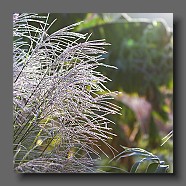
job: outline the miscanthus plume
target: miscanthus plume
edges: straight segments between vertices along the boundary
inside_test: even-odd
[[[99,170],[93,165],[101,158],[99,154],[104,153],[101,148],[100,142],[106,145],[114,154],[114,149],[109,144],[107,140],[112,138],[113,134],[110,127],[113,122],[108,119],[107,115],[119,113],[120,108],[111,102],[112,94],[105,86],[105,83],[110,80],[96,69],[100,66],[107,66],[100,62],[104,53],[106,53],[103,46],[108,45],[104,40],[90,40],[90,35],[73,32],[74,27],[82,23],[76,23],[61,29],[49,35],[48,31],[54,22],[48,25],[48,20],[49,16],[40,16],[36,14],[28,13],[30,14],[13,14],[13,120],[14,138],[13,136],[14,160],[14,168],[17,172],[30,173],[62,173],[95,172]]]

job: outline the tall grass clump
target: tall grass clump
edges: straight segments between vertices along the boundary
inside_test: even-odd
[[[113,122],[107,118],[107,115],[119,113],[119,107],[110,102],[114,93],[110,92],[104,85],[109,79],[102,74],[96,69],[100,66],[107,66],[100,62],[105,51],[104,46],[109,45],[103,40],[99,40],[89,41],[90,35],[73,32],[73,28],[81,23],[76,23],[61,29],[51,34],[47,34],[54,22],[48,24],[49,15],[45,16],[30,13],[16,14],[13,14],[13,133],[13,140],[14,168],[16,172],[27,173],[70,173],[97,172],[94,166],[103,151],[100,146],[100,142],[106,145],[114,154],[114,150],[106,140],[112,138],[113,134],[110,126]]]

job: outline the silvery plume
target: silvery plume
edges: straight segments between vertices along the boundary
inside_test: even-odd
[[[74,27],[82,23],[76,23],[61,29],[51,34],[48,34],[49,28],[53,26],[54,21],[50,24],[48,24],[49,15],[45,16],[30,13],[16,14],[13,15],[13,120],[14,140],[13,144],[14,152],[14,167],[17,172],[30,173],[62,173],[95,172],[99,170],[95,168],[96,162],[101,158],[100,154],[104,153],[107,157],[107,155],[101,148],[100,143],[105,144],[114,155],[114,148],[108,144],[108,140],[114,135],[111,130],[112,121],[108,119],[107,115],[119,113],[120,108],[111,102],[112,96],[118,93],[109,91],[104,84],[110,80],[96,69],[100,66],[108,66],[101,63],[102,57],[105,53],[104,46],[108,44],[103,40],[98,40],[90,41],[90,35],[73,32]]]

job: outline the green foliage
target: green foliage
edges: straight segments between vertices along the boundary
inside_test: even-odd
[[[123,147],[124,149],[125,150],[114,158],[116,158],[120,159],[121,158],[132,156],[137,156],[137,158],[135,162],[132,166],[130,170],[130,173],[167,173],[167,171],[169,167],[169,165],[165,165],[165,162],[160,160],[157,156],[149,152],[139,148],[131,148]]]

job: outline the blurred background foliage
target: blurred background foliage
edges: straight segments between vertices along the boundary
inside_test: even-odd
[[[115,102],[122,107],[122,115],[112,116],[112,120],[116,123],[113,127],[114,132],[118,135],[108,142],[120,152],[123,150],[120,145],[127,147],[139,147],[157,155],[161,159],[165,161],[170,167],[169,172],[173,172],[173,143],[171,138],[162,146],[162,138],[168,134],[173,128],[173,35],[172,30],[163,19],[134,19],[125,13],[77,13],[66,14],[51,13],[48,23],[50,23],[57,18],[57,20],[48,32],[51,33],[61,28],[80,21],[85,21],[74,29],[74,31],[85,33],[92,33],[90,40],[97,39],[104,39],[112,45],[106,47],[108,54],[103,55],[105,64],[116,66],[119,70],[115,70],[108,68],[104,68],[98,69],[113,81],[107,83],[107,87],[113,91],[120,91],[121,93],[115,98]],[[113,160],[111,165],[119,167],[128,171],[137,160],[133,157],[122,158],[118,161]],[[103,160],[99,162],[99,166],[108,165],[108,160],[103,156]],[[112,154],[107,147],[102,146],[112,159]],[[113,171],[109,168],[103,168],[111,171],[122,172],[118,169]],[[143,167],[140,172],[144,172]]]

